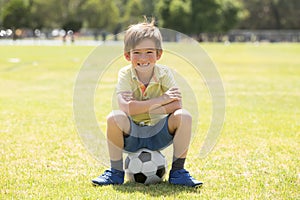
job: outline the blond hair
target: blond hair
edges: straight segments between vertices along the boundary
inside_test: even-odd
[[[135,46],[139,44],[142,40],[147,39],[152,39],[155,44],[156,49],[162,49],[162,37],[160,31],[155,25],[155,20],[153,17],[151,22],[148,22],[147,18],[145,16],[145,21],[141,23],[136,24],[129,26],[125,34],[124,41],[124,52],[128,52],[136,47]]]

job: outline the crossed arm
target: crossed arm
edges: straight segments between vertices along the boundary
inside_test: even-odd
[[[172,113],[176,110],[182,108],[181,95],[181,94],[178,88],[174,87],[172,88],[171,88],[166,92],[162,95],[158,97],[143,101],[141,101],[135,100],[133,96],[132,97],[132,92],[123,92],[118,94],[118,101],[120,109],[126,113],[130,116],[144,113],[161,114],[167,114]]]

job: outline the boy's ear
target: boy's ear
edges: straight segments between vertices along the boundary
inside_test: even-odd
[[[157,60],[159,60],[161,58],[163,51],[164,50],[160,49],[158,50],[157,51]]]
[[[130,52],[124,52],[124,57],[125,57],[127,61],[131,61],[130,54]]]

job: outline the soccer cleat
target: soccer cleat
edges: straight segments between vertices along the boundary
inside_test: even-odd
[[[110,169],[105,171],[103,174],[96,178],[92,180],[93,185],[97,186],[108,185],[123,184],[124,180],[124,171],[120,171],[112,168]]]
[[[202,186],[203,183],[202,182],[195,179],[191,176],[190,176],[189,172],[184,169],[179,169],[181,170],[170,171],[169,179],[169,183],[176,185],[179,185],[191,187],[198,187]]]

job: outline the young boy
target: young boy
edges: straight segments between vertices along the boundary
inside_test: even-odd
[[[162,54],[162,39],[161,34],[158,28],[154,26],[154,20],[150,23],[146,22],[133,25],[129,27],[125,34],[124,43],[125,46],[124,53],[126,60],[130,61],[132,65],[122,68],[118,73],[117,96],[120,110],[112,111],[107,118],[107,137],[111,168],[98,177],[92,180],[93,185],[102,185],[121,184],[124,182],[123,159],[122,154],[124,150],[128,152],[134,152],[142,148],[146,148],[152,150],[160,150],[168,146],[173,142],[173,158],[172,167],[169,176],[169,183],[179,185],[194,187],[202,185],[202,182],[196,180],[184,169],[184,165],[187,154],[191,136],[192,118],[188,111],[182,109],[181,98],[181,93],[177,87],[173,76],[169,68],[165,66],[157,65],[155,61],[159,60]]]

